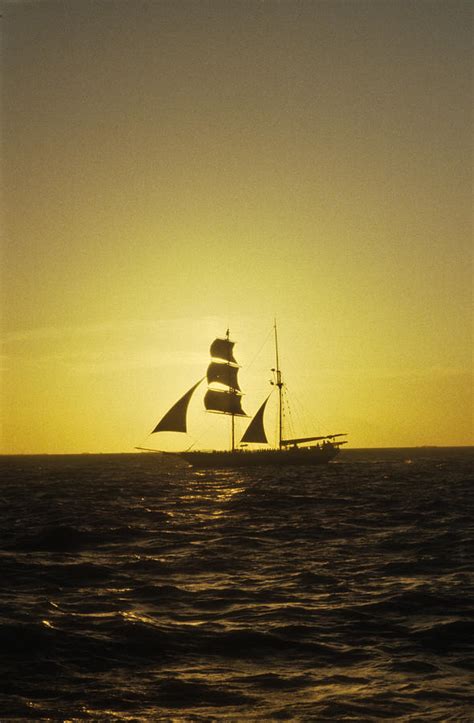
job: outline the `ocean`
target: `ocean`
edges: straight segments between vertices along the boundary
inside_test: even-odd
[[[474,721],[474,527],[473,448],[422,448],[397,450],[344,450],[336,462],[314,469],[199,471],[173,465],[155,454],[1,457],[0,720],[214,721],[382,721]]]

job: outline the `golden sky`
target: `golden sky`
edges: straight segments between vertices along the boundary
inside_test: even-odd
[[[266,394],[272,357],[271,343],[256,355],[278,318],[282,361],[289,388],[310,410],[317,433],[349,432],[351,447],[472,444],[472,3],[465,1],[303,0],[43,1],[4,3],[2,23],[2,156],[3,164],[2,317],[2,453],[128,452],[137,444],[159,445],[147,435],[162,413],[206,371],[210,341],[230,326],[238,358],[261,376],[262,386],[241,369],[246,411],[255,412]]]

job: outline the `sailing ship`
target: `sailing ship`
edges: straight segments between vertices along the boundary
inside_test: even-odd
[[[196,468],[226,468],[256,466],[320,465],[333,460],[346,440],[339,440],[347,434],[341,433],[319,436],[285,438],[283,426],[283,392],[284,384],[279,364],[279,357],[277,327],[274,323],[275,366],[272,370],[273,378],[270,382],[273,388],[249,423],[237,447],[235,437],[235,417],[248,417],[242,406],[242,392],[238,382],[239,365],[234,356],[234,344],[227,329],[225,337],[215,339],[210,346],[210,362],[205,376],[193,385],[162,417],[151,433],[170,432],[187,433],[187,416],[189,403],[199,386],[206,380],[208,386],[204,396],[204,406],[206,411],[230,417],[231,435],[230,450],[198,450],[188,449],[182,452],[166,452],[178,456]],[[268,400],[276,388],[278,395],[278,428],[277,441],[274,447],[269,446],[264,421]],[[253,448],[248,445],[268,445],[264,447]]]

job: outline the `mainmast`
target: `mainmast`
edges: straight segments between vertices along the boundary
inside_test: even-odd
[[[278,340],[276,319],[275,318],[274,325],[275,353],[275,362],[276,364],[275,369],[271,370],[275,373],[275,384],[278,388],[278,448],[281,450],[282,446],[282,389],[283,385],[281,371],[279,367],[279,359]]]

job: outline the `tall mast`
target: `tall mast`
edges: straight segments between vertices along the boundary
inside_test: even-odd
[[[233,452],[235,449],[235,416],[233,412],[231,415],[231,451]],[[226,338],[229,342],[230,336],[230,332],[229,327],[226,332]]]
[[[279,367],[279,361],[278,340],[276,318],[274,322],[275,356],[275,375],[276,379],[275,383],[278,388],[278,448],[282,449],[282,389],[283,385],[281,371]]]

